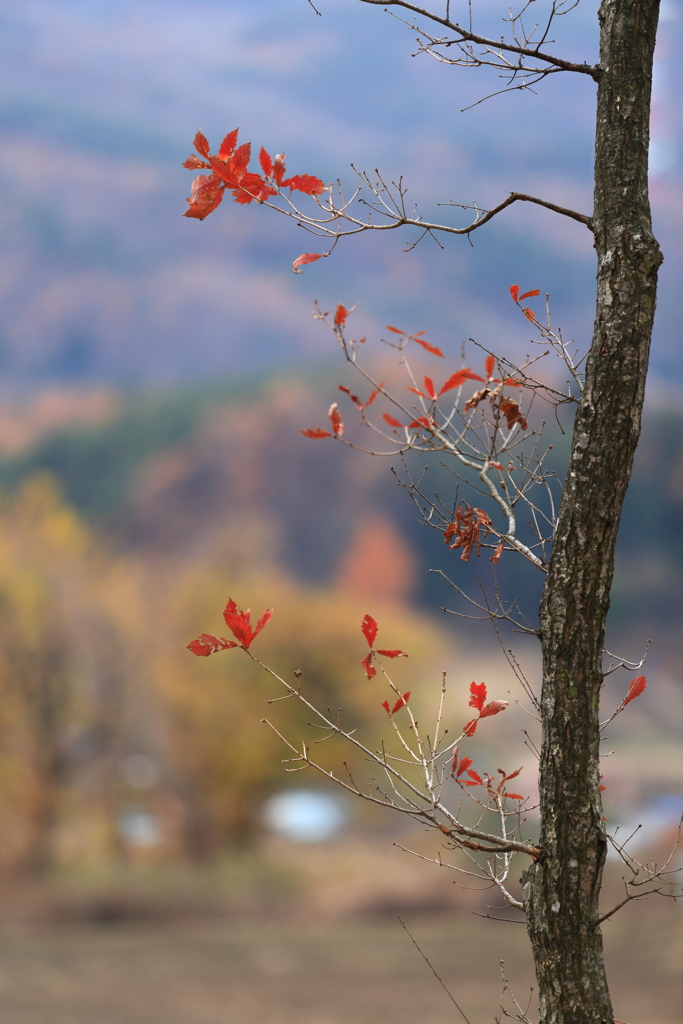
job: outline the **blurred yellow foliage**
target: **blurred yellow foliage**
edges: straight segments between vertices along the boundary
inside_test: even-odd
[[[274,618],[254,642],[253,652],[290,682],[300,669],[302,690],[322,709],[331,708],[350,727],[361,726],[366,743],[376,745],[388,723],[380,702],[389,696],[381,675],[368,682],[359,662],[368,651],[359,623],[367,611],[379,621],[381,645],[409,649],[411,657],[390,663],[399,689],[412,689],[417,708],[426,681],[433,695],[446,652],[445,636],[424,618],[403,606],[366,600],[346,589],[309,588],[290,579],[273,563],[263,526],[234,522],[227,526],[219,545],[175,561],[123,552],[92,532],[65,503],[52,479],[41,475],[0,503],[0,822],[5,838],[0,855],[0,868],[37,871],[56,863],[96,863],[119,857],[166,859],[208,856],[259,831],[261,805],[268,794],[295,784],[324,785],[310,770],[287,776],[280,761],[292,755],[261,719],[267,716],[293,743],[314,742],[322,735],[306,725],[311,716],[292,698],[267,704],[285,694],[240,649],[197,659],[184,646],[200,632],[226,633],[221,613],[229,596],[258,616],[266,606],[274,608]],[[339,772],[345,759],[360,781],[366,766],[335,738],[319,747],[322,764]]]

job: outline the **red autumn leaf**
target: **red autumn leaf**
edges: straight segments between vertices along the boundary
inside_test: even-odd
[[[467,768],[467,774],[472,781],[466,781],[465,784],[469,786],[476,785],[483,785],[483,781],[477,772],[472,769]]]
[[[319,195],[326,191],[326,185],[318,178],[311,175],[304,174],[294,176],[282,181],[281,186],[287,187],[292,191],[296,190],[308,195]]]
[[[264,174],[268,177],[272,176],[273,168],[273,160],[263,146],[261,148],[259,155],[259,162]]]
[[[485,361],[485,371],[488,380],[492,377],[495,366],[495,357],[492,355],[488,355]]]
[[[510,293],[514,302],[518,302],[519,292],[519,285],[510,286]]]
[[[493,460],[489,460],[488,465],[501,471],[504,471],[504,468],[502,464],[498,462]]]
[[[470,685],[470,692],[471,696],[469,702],[469,706],[481,711],[485,703],[487,694],[487,688],[485,683],[476,684],[474,681]]]
[[[335,436],[340,437],[343,435],[344,429],[344,425],[341,419],[337,403],[332,403],[329,410],[328,415],[332,425]]]
[[[394,714],[403,707],[407,705],[411,695],[410,690],[398,698],[394,705],[392,709],[392,714]]]
[[[301,430],[300,433],[306,437],[314,439],[319,439],[323,438],[332,437],[333,435],[327,431],[320,428],[309,429]]]
[[[312,253],[303,253],[293,261],[292,267],[293,273],[301,273],[301,267],[316,261],[322,257],[322,254]]]
[[[230,157],[229,163],[230,171],[235,178],[240,179],[247,173],[249,163],[251,156],[251,143],[246,143],[239,147]],[[221,152],[221,158],[226,159]]]
[[[520,302],[527,298],[536,296],[540,295],[540,289],[535,289],[526,292],[519,297]]]
[[[428,417],[418,417],[409,424],[409,428],[416,428],[423,427],[432,431],[434,430],[436,426],[433,420]]]
[[[406,332],[396,328],[392,326],[386,325],[385,329],[397,334],[401,335],[406,336]]]
[[[272,177],[280,187],[283,180],[285,172],[285,153],[281,154],[277,154],[273,162]]]
[[[224,186],[217,176],[213,175],[201,175],[195,178],[191,187],[191,194],[188,198],[189,208],[183,215],[187,217],[202,220],[215,210],[222,200],[224,192]]]
[[[524,800],[527,798],[519,794],[505,792],[503,795],[508,798],[518,800]]]
[[[217,637],[211,634],[202,633],[186,647],[196,655],[205,657],[220,650],[224,650],[239,646],[236,642]]]
[[[504,781],[506,782],[516,777],[520,774],[524,767],[522,766],[510,774],[504,775]]]
[[[352,402],[357,406],[362,409],[364,404],[360,400],[358,396],[354,395],[350,390],[350,389],[340,384],[337,389],[347,394]]]
[[[204,156],[209,156],[210,148],[208,141],[199,130],[194,139],[194,145],[198,152]]]
[[[463,729],[463,734],[469,737],[473,736],[476,731],[476,728],[478,723],[478,719],[472,719]]]
[[[272,610],[265,610],[254,629],[251,625],[251,614],[249,609],[242,611],[238,608],[233,600],[229,599],[223,614],[228,627],[240,645],[248,649],[255,638],[270,620],[272,616]]]
[[[238,136],[238,129],[235,129],[225,136],[220,146],[218,155],[223,159],[227,159],[231,157],[236,147]]]
[[[467,757],[463,757],[459,762],[459,748],[456,748],[454,752],[452,766],[452,773],[457,778],[465,772],[473,762],[471,758]]]
[[[277,194],[275,189],[269,185],[259,176],[250,172],[246,172],[240,175],[238,187],[232,190],[231,194],[235,202],[242,204],[248,204],[255,200],[259,201]]]
[[[510,429],[518,422],[523,430],[527,430],[527,422],[522,414],[518,403],[512,399],[504,398],[500,403],[500,410],[506,418],[507,424],[507,428]]]
[[[469,367],[455,372],[443,385],[439,392],[439,396],[452,389],[460,387],[466,380],[471,380],[484,381],[484,378],[473,372]]]
[[[425,398],[429,397],[425,393],[416,388],[411,387],[407,387],[407,390],[421,397]]]
[[[188,169],[211,169],[211,165],[194,154],[190,154],[182,166]]]
[[[493,555],[491,556],[490,561],[494,564],[498,564],[502,555],[504,548],[504,544],[503,540],[500,540],[494,551]]]
[[[498,700],[494,700],[485,705],[480,711],[480,718],[486,718],[497,714],[504,710],[508,705],[509,701]]]
[[[376,674],[376,670],[372,664],[372,650],[365,658],[361,660],[361,664],[365,671],[368,679],[372,679]]]
[[[521,387],[524,382],[511,377],[507,377],[503,382],[504,386]]]
[[[435,391],[433,382],[431,378],[425,375],[424,380],[424,384],[426,392],[430,399],[435,400],[437,396]]]
[[[258,621],[254,630],[253,637],[257,636],[263,629],[268,623],[272,617],[273,613],[272,609],[265,609]]]
[[[473,408],[477,408],[479,404],[491,394],[491,390],[488,388],[484,388],[474,393],[470,399],[465,404],[464,411],[468,411]]]
[[[402,650],[394,650],[378,649],[376,653],[388,658],[407,657],[409,656],[407,652]]]
[[[378,630],[378,625],[375,619],[367,613],[363,619],[361,625],[361,630],[370,648],[373,648]]]
[[[525,317],[533,323],[535,320],[535,315],[533,311],[530,307],[525,307],[523,310]]]
[[[391,714],[391,712],[390,705],[388,701],[382,701],[381,706],[386,710],[387,714]]]
[[[376,398],[381,392],[381,389],[385,386],[383,381],[379,388],[374,389],[365,403],[364,408],[368,407],[374,402]]]
[[[349,314],[344,305],[340,303],[336,308],[334,318],[334,324],[337,326],[343,327]]]
[[[628,688],[627,695],[624,701],[624,707],[634,699],[644,692],[647,684],[646,677],[642,675],[637,675],[630,683]]]
[[[396,428],[401,428],[404,426],[400,422],[388,413],[383,413],[382,417],[389,426]]]
[[[439,357],[444,358],[443,353],[439,348],[431,345],[418,336],[414,335],[409,338],[417,343],[430,353]],[[396,332],[400,334],[405,332]]]
[[[456,746],[453,755],[451,769],[451,775],[456,779],[466,771],[470,766],[473,763],[472,758],[467,757],[459,758],[459,747]]]
[[[209,656],[216,648],[219,639],[207,634],[203,634],[189,643],[187,647],[191,652],[198,656]],[[215,640],[215,643],[210,642]]]

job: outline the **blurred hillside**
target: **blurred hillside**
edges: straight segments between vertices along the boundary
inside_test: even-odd
[[[294,379],[290,375],[233,386],[219,384],[160,393],[48,389],[31,402],[5,402],[0,408],[5,454],[0,460],[0,483],[11,491],[38,472],[53,475],[69,505],[120,549],[159,559],[201,559],[241,523],[263,530],[266,557],[304,584],[343,584],[361,596],[393,597],[398,601],[415,601],[429,613],[454,602],[453,588],[428,570],[442,569],[470,587],[482,572],[475,560],[466,565],[444,548],[441,533],[425,528],[407,494],[399,492],[390,467],[401,468],[395,459],[373,459],[326,442],[312,442],[299,434],[303,426],[321,423],[338,378],[326,375]],[[683,601],[676,583],[683,566],[680,523],[683,500],[683,418],[669,411],[648,411],[620,529],[617,573],[612,600],[612,627],[628,631],[636,618],[643,630],[663,636],[681,620]],[[502,581],[517,588],[530,614],[536,597],[536,575],[516,566],[508,580],[505,559],[498,570]],[[439,463],[430,462],[425,488],[449,495],[454,485]],[[560,473],[566,438],[554,428],[555,462]],[[373,572],[372,558],[382,561]]]
[[[290,168],[356,186],[349,164],[404,181],[424,216],[461,220],[438,203],[477,201],[485,209],[514,189],[587,211],[591,208],[593,83],[554,75],[537,90],[504,95],[460,113],[501,84],[494,75],[441,66],[423,55],[414,59],[412,33],[385,12],[340,0],[323,0],[320,18],[306,2],[282,4],[213,0],[30,0],[0,13],[4,78],[0,108],[0,364],[5,388],[27,388],[50,381],[120,383],[176,382],[325,361],[329,350],[308,318],[313,301],[359,303],[368,336],[387,322],[432,330],[457,344],[473,334],[492,347],[524,343],[524,326],[511,320],[507,288],[513,281],[551,293],[554,317],[568,337],[585,338],[592,326],[593,248],[585,227],[541,210],[512,208],[472,239],[447,239],[445,252],[426,241],[411,253],[402,251],[414,240],[408,233],[345,241],[332,256],[295,277],[290,271],[292,258],[316,245],[292,223],[263,210],[225,205],[203,225],[182,218],[192,175],[181,167],[198,127],[214,142],[238,125],[245,141],[287,153]],[[656,63],[651,172],[655,228],[665,254],[653,351],[653,394],[669,405],[677,401],[683,369],[679,339],[678,284],[682,271],[681,111],[682,21],[676,4],[663,4]],[[557,47],[573,59],[592,61],[597,48],[595,17],[590,2],[557,22]],[[485,5],[482,26],[497,36],[507,5]]]

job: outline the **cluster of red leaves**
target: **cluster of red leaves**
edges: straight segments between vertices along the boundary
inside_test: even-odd
[[[328,414],[332,427],[332,433],[320,428],[311,428],[300,431],[304,436],[313,439],[318,439],[335,436],[342,437],[344,430],[344,425],[342,421],[337,403],[335,402],[330,407]],[[342,388],[341,390],[347,390]]]
[[[498,796],[518,800],[523,800],[527,798],[519,794],[508,792],[505,788],[505,783],[519,775],[522,770],[521,767],[508,775],[501,769],[496,770],[501,776],[497,787],[493,787],[495,779],[485,773],[483,778],[470,767],[474,761],[468,757],[459,758],[459,747],[456,747],[453,755],[451,777],[460,784],[468,787],[477,786],[485,786],[490,796]],[[468,779],[460,778],[466,774]]]
[[[201,634],[187,646],[190,651],[196,655],[206,657],[219,651],[237,647],[247,650],[255,638],[269,622],[272,616],[272,610],[265,610],[255,627],[251,627],[251,610],[241,611],[233,600],[229,599],[223,614],[226,623],[232,634],[236,639],[232,641],[206,633]]]
[[[407,705],[411,695],[410,690],[398,697],[392,709],[388,701],[384,701],[381,705],[390,716],[395,714],[402,708]]]
[[[263,175],[250,171],[251,143],[237,146],[238,128],[225,136],[217,155],[211,155],[208,141],[200,131],[195,137],[194,144],[199,157],[192,153],[182,165],[191,170],[203,169],[211,171],[210,175],[200,175],[193,181],[188,209],[184,215],[188,217],[203,220],[221,203],[226,189],[230,191],[234,200],[242,204],[248,204],[255,200],[261,202],[272,196],[277,195],[282,188],[289,188],[290,192],[296,190],[311,195],[321,195],[327,188],[319,178],[309,175],[298,175],[287,178],[283,153],[273,159],[263,147],[260,152],[259,160]],[[305,254],[298,259],[300,263],[312,262],[313,257],[320,258],[315,254]]]
[[[408,390],[423,398],[427,398],[434,401],[450,390],[460,388],[467,380],[471,380],[517,387],[521,386],[522,382],[512,377],[508,377],[502,380],[493,376],[495,365],[495,358],[492,354],[485,359],[485,377],[473,372],[471,368],[464,368],[457,371],[444,383],[437,393],[432,378],[425,376],[424,381],[425,393],[414,387],[408,387]],[[465,409],[476,407],[482,399],[492,393],[491,389],[486,388],[478,392],[466,404]],[[440,349],[436,351],[441,355]]]
[[[437,393],[431,378],[427,376],[424,377],[424,385],[426,394],[416,388],[408,387],[408,390],[421,397],[430,399],[434,401],[450,390],[458,388],[467,380],[473,380],[482,381],[485,379],[477,374],[472,372],[471,368],[465,368],[457,371],[445,382]]]
[[[508,705],[508,701],[496,700],[486,703],[487,691],[486,683],[477,684],[473,681],[470,685],[470,697],[469,706],[475,708],[479,713],[478,717],[467,723],[463,730],[464,735],[469,737],[473,736],[476,730],[479,720],[495,715],[504,710]]]
[[[461,560],[468,561],[474,549],[479,557],[481,548],[481,542],[490,532],[491,520],[487,513],[480,509],[469,506],[466,502],[462,501],[456,511],[455,520],[449,524],[444,532],[444,542],[452,549],[462,548]],[[480,533],[484,530],[483,539]]]
[[[528,426],[517,402],[507,397],[499,397],[503,386],[522,387],[522,381],[509,377],[502,379],[493,376],[496,364],[495,356],[489,354],[485,361],[485,376],[478,375],[470,368],[463,368],[454,372],[437,391],[432,377],[424,376],[424,391],[414,387],[408,387],[409,391],[424,399],[436,402],[444,394],[460,387],[468,380],[497,385],[494,389],[488,386],[476,392],[465,404],[465,411],[475,408],[486,398],[491,397],[492,402],[500,398],[498,407],[505,417],[508,429],[519,423],[523,430]],[[388,412],[381,415],[386,424],[395,429],[425,429],[433,432],[439,428],[433,416],[420,416],[405,425]],[[416,343],[433,355],[444,358],[442,351],[424,340],[425,331],[410,334],[389,324],[386,329]],[[339,422],[340,430],[333,420],[333,433],[320,428],[309,428],[300,432],[309,439],[320,439],[342,435],[343,425]],[[384,385],[373,391],[367,401],[363,402],[346,387],[340,385],[339,390],[344,391],[362,413],[375,399]],[[341,302],[335,309],[333,323],[335,328],[343,329],[350,312]],[[298,271],[299,266],[319,258],[318,253],[301,255],[294,263],[294,269]],[[499,463],[490,463],[503,470]]]
[[[363,619],[361,625],[361,630],[370,648],[370,652],[360,661],[365,671],[368,679],[373,678],[376,674],[376,670],[372,663],[373,657],[378,654],[388,658],[407,657],[407,652],[402,650],[375,649],[374,645],[378,630],[378,625],[375,619],[367,613]],[[405,704],[411,694],[407,693],[406,697]],[[394,710],[398,710],[398,706]]]
[[[526,292],[521,295],[519,293],[519,285],[512,285],[509,290],[513,301],[518,305],[525,299],[537,296],[541,293],[539,289],[534,289]],[[523,307],[522,311],[527,319],[529,319],[533,324],[536,320],[535,315],[530,307]]]

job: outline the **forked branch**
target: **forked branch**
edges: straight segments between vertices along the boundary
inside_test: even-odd
[[[523,38],[510,42],[502,38],[493,39],[472,31],[472,24],[467,29],[450,19],[450,2],[446,6],[446,14],[442,16],[405,0],[360,0],[364,3],[387,8],[401,8],[441,26],[455,35],[453,40],[443,39],[437,42],[443,46],[473,44],[482,47],[484,52],[480,57],[466,50],[463,58],[453,59],[451,63],[465,63],[469,66],[486,65],[505,70],[510,70],[510,63],[502,63],[502,54],[509,53],[536,61],[541,61],[545,66],[555,70],[587,74],[597,82],[603,73],[600,66],[572,62],[545,52],[541,48],[547,38],[547,32],[554,18],[576,5],[553,1],[545,30],[537,42],[533,42],[534,30],[527,34],[521,24]],[[520,25],[522,13],[510,17],[514,33],[515,25]],[[526,73],[536,74],[539,70],[531,68]]]

